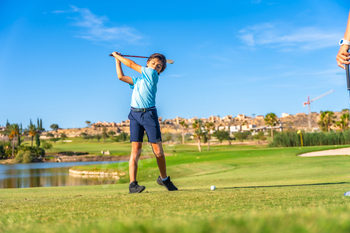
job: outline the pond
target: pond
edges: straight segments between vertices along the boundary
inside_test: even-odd
[[[93,185],[98,185],[103,184],[98,179],[75,177],[69,175],[69,169],[74,166],[96,164],[96,167],[100,167],[103,163],[105,164],[107,162],[99,161],[95,161],[93,162],[77,162],[55,163],[41,163],[19,164],[0,164],[0,189],[5,188],[17,188],[40,187],[63,186],[70,186]],[[117,163],[121,161],[110,161],[107,163]]]

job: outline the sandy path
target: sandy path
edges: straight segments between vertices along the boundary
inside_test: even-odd
[[[340,155],[350,155],[350,148],[342,148],[340,149],[325,150],[323,151],[311,152],[298,155],[298,156],[303,157],[323,156]]]

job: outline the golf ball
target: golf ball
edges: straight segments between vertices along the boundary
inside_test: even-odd
[[[213,184],[211,187],[211,190],[215,190],[216,188]]]

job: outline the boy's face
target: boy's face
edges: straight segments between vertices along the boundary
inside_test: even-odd
[[[163,63],[157,58],[153,58],[153,59],[147,62],[147,67],[150,68],[151,68],[157,71],[158,74],[160,74],[161,69],[162,71]]]

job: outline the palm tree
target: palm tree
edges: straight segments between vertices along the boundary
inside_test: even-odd
[[[202,127],[203,129],[202,121],[200,120],[194,120],[196,121],[192,124],[193,130],[194,128],[195,138],[196,136],[198,143],[198,147],[200,153],[201,151],[201,137],[202,137],[204,133]]]
[[[19,125],[17,124],[11,124],[7,130],[8,130],[9,134],[8,138],[9,137],[11,139],[12,143],[12,158],[14,158],[15,141],[16,136],[19,134]]]
[[[211,150],[210,149],[211,131],[212,130],[216,129],[215,128],[215,127],[214,123],[210,122],[206,122],[205,125],[206,134],[208,142],[208,144],[207,151]]]
[[[343,132],[344,129],[348,129],[349,117],[349,113],[345,113],[340,116],[340,121],[337,121],[336,124]]]
[[[182,144],[185,144],[185,130],[187,130],[188,126],[189,125],[184,122],[186,121],[181,121],[180,124],[183,130],[182,133]]]
[[[318,123],[322,130],[323,131],[330,131],[330,127],[335,123],[335,120],[336,116],[335,116],[333,111],[321,111],[319,117]]]
[[[37,134],[36,127],[34,124],[30,124],[32,125],[28,126],[28,133],[30,137],[31,135],[31,146],[33,146],[33,139],[36,134]]]
[[[270,113],[266,114],[266,115],[264,119],[265,120],[265,124],[272,126],[271,127],[271,138],[273,142],[273,126],[274,126],[278,123],[278,119],[275,113]]]

